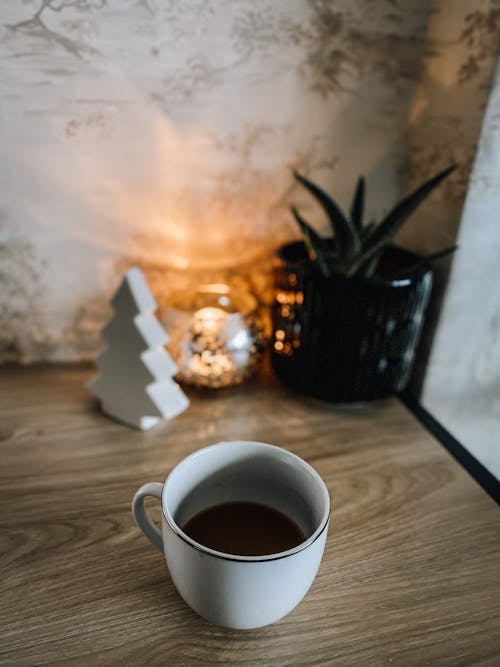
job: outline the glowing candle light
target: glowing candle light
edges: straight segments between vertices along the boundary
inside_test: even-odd
[[[169,349],[179,368],[177,378],[181,381],[199,386],[216,388],[236,384],[242,381],[254,371],[260,359],[263,347],[263,330],[257,314],[257,303],[255,298],[247,292],[233,289],[226,285],[214,284],[178,293],[172,296],[170,306],[166,311],[164,320],[170,335]]]

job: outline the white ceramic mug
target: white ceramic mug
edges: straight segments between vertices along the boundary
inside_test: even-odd
[[[132,510],[137,525],[155,546],[164,553],[171,577],[180,594],[190,607],[207,620],[218,625],[241,629],[255,628],[272,623],[289,613],[302,599],[312,584],[320,564],[326,540],[330,513],[330,501],[327,488],[317,472],[307,463],[287,450],[268,444],[244,441],[217,443],[195,452],[183,460],[172,470],[164,484],[153,482],[144,484],[133,497]],[[276,509],[295,521],[306,537],[305,541],[293,548],[276,554],[257,556],[234,555],[214,550],[191,539],[180,527],[201,510],[230,501],[258,502]],[[146,496],[158,498],[162,505],[162,532],[158,530],[146,515],[143,504]]]

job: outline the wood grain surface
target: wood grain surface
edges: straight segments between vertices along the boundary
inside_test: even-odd
[[[215,394],[190,393],[192,405],[183,415],[146,433],[135,432],[102,416],[83,388],[92,371],[87,366],[33,367],[0,370],[0,663],[8,665],[364,665],[500,665],[500,550],[499,511],[496,505],[396,399],[366,405],[336,406],[293,394],[268,377]],[[171,582],[162,556],[151,547],[133,523],[129,505],[134,492],[143,481],[162,480],[182,457],[204,445],[226,439],[255,439],[283,446],[311,462],[325,479],[333,499],[334,518],[320,572],[307,597],[290,615],[274,625],[254,631],[232,631],[208,625],[182,602]],[[159,517],[159,507],[152,506],[152,514]]]

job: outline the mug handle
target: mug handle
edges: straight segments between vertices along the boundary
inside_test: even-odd
[[[150,496],[156,498],[161,501],[162,496],[163,484],[156,482],[150,482],[141,486],[135,494],[132,503],[132,513],[137,525],[154,546],[162,552],[164,552],[162,535],[158,528],[154,525],[149,517],[148,517],[144,508],[144,498]]]

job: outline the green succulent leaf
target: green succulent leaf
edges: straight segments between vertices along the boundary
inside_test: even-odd
[[[454,245],[437,252],[428,255],[424,258],[427,262],[431,262],[439,260],[454,253],[458,249],[458,245]]]
[[[391,280],[406,276],[417,271],[422,268],[431,263],[439,260],[454,253],[458,249],[458,245],[454,245],[437,252],[418,258],[415,262],[392,274],[387,278]]]
[[[383,247],[378,252],[373,255],[365,264],[359,267],[357,274],[361,275],[365,278],[371,278],[375,275],[381,258]]]
[[[302,232],[305,245],[311,261],[315,262],[321,273],[324,277],[329,277],[331,273],[330,265],[328,259],[328,249],[325,241],[302,217],[296,208],[292,206],[292,212],[300,227]]]
[[[364,208],[365,194],[365,180],[363,176],[360,176],[358,180],[351,207],[351,219],[359,234],[361,233]]]
[[[354,275],[360,267],[366,264],[370,258],[382,248],[389,243],[392,238],[399,230],[409,217],[416,209],[439,184],[455,169],[457,165],[453,165],[439,173],[421,186],[411,194],[406,197],[393,208],[385,218],[368,236],[365,240],[363,250],[352,262],[347,275]]]
[[[375,228],[376,227],[376,223],[372,221],[373,222],[370,222],[362,228],[360,236],[361,238],[362,246],[364,242],[367,238],[368,238]]]
[[[361,244],[358,232],[349,215],[323,190],[296,171],[294,171],[295,178],[316,198],[327,214],[336,239],[339,257],[342,263],[348,261],[355,257],[361,251]]]

